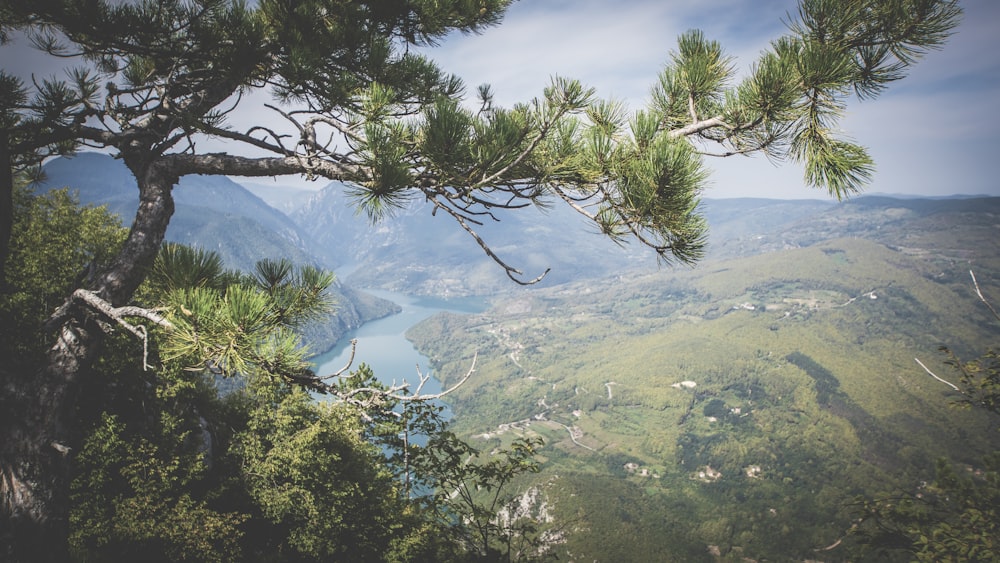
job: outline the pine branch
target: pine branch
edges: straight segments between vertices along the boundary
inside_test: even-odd
[[[721,116],[717,116],[708,119],[697,121],[683,127],[671,130],[668,134],[671,138],[685,137],[700,133],[710,129],[721,127],[731,129],[733,128],[723,120]]]

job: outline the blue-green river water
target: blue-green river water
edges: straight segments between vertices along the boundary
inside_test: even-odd
[[[428,359],[419,353],[405,337],[405,332],[419,322],[439,312],[475,313],[484,311],[487,305],[482,298],[442,299],[427,297],[419,297],[381,290],[364,290],[370,294],[395,302],[403,308],[399,313],[377,320],[366,323],[358,329],[348,332],[333,349],[315,358],[316,372],[320,376],[338,372],[350,359],[350,341],[356,338],[358,342],[352,370],[362,362],[370,366],[378,379],[386,383],[408,381],[414,391],[419,382],[418,365],[421,373],[433,375]],[[437,379],[431,379],[423,388],[422,393],[432,394],[440,392],[441,388]]]

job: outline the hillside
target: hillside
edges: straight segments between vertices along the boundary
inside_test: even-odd
[[[301,230],[286,216],[228,178],[219,176],[184,176],[173,191],[176,209],[167,232],[167,240],[203,247],[219,252],[228,267],[246,270],[253,267],[256,261],[266,257],[285,256],[299,263],[314,263],[316,258]],[[57,158],[44,166],[44,181],[36,186],[36,190],[67,187],[85,204],[107,205],[109,209],[130,221],[138,204],[138,192],[134,179],[123,163],[107,155],[95,153],[81,153],[71,158]]]
[[[695,269],[635,272],[509,295],[483,315],[439,315],[412,329],[408,336],[435,362],[436,373],[463,373],[475,352],[480,353],[475,377],[451,398],[456,428],[486,450],[522,433],[544,437],[544,468],[535,482],[566,529],[564,549],[575,560],[714,560],[713,552],[732,560],[844,560],[843,540],[855,516],[850,503],[858,494],[914,489],[932,476],[934,460],[943,455],[974,468],[983,453],[1000,445],[996,432],[980,413],[952,410],[950,389],[926,375],[913,359],[918,357],[938,374],[951,375],[936,348],[947,343],[968,357],[995,345],[1000,330],[974,294],[968,270],[974,268],[986,294],[1000,301],[1000,245],[997,234],[1000,199],[926,201],[862,198],[845,204],[793,209],[780,220],[755,225],[731,205],[728,238],[716,238],[714,255],[744,257],[710,260]],[[762,202],[757,212],[780,204]]]
[[[260,260],[286,258],[297,264],[327,265],[316,251],[309,236],[288,217],[228,178],[215,176],[184,176],[173,190],[176,208],[166,234],[166,240],[216,251],[228,267],[248,271]],[[121,216],[126,224],[130,221],[138,204],[138,193],[134,179],[123,164],[107,155],[94,153],[82,153],[72,158],[57,158],[44,166],[44,180],[34,187],[39,191],[67,186],[84,204],[103,205]],[[312,350],[322,352],[332,347],[343,334],[369,320],[387,315],[398,308],[383,300],[378,299],[338,282],[332,290],[338,311],[327,320],[305,327],[304,332]]]

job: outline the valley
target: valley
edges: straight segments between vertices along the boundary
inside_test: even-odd
[[[708,261],[695,269],[619,275],[507,296],[484,315],[438,315],[408,333],[420,349],[439,361],[439,373],[453,373],[478,352],[477,377],[451,397],[455,427],[482,449],[494,448],[519,435],[543,437],[545,465],[533,485],[544,490],[558,520],[578,523],[566,536],[565,553],[604,561],[629,552],[637,562],[653,552],[662,560],[847,560],[856,496],[913,489],[932,478],[935,459],[946,456],[973,470],[983,455],[1000,445],[993,422],[981,413],[951,409],[952,389],[926,375],[916,358],[938,374],[953,374],[937,349],[945,343],[967,358],[995,345],[998,328],[976,297],[968,271],[974,267],[980,280],[989,279],[986,295],[998,295],[995,215],[962,214],[964,223],[918,216],[913,223],[939,225],[944,232],[916,229],[914,224],[863,224],[879,236],[839,238],[741,258]],[[899,239],[920,241],[921,247],[892,244]]]
[[[995,422],[977,411],[952,409],[953,389],[929,376],[915,359],[946,381],[954,376],[937,347],[948,344],[960,357],[973,357],[996,345],[999,328],[977,297],[968,272],[974,270],[985,295],[1000,303],[1000,198],[911,200],[872,196],[846,201],[709,200],[701,204],[711,227],[709,256],[696,267],[657,267],[653,256],[631,247],[621,248],[586,230],[575,215],[530,209],[483,228],[484,239],[531,277],[551,266],[553,272],[535,287],[515,286],[458,227],[415,202],[378,226],[355,214],[339,186],[332,184],[308,199],[297,193],[279,213],[234,181],[216,183],[181,185],[192,205],[180,205],[167,239],[219,250],[235,269],[260,258],[287,257],[334,269],[352,264],[338,286],[339,316],[308,337],[315,351],[326,350],[349,330],[398,310],[366,289],[444,298],[474,296],[491,304],[485,311],[434,314],[410,329],[406,335],[447,386],[479,354],[474,377],[449,398],[453,430],[485,452],[521,436],[542,438],[541,471],[519,484],[534,503],[544,505],[560,559],[580,561],[848,560],[858,499],[882,492],[914,491],[933,476],[935,460],[945,456],[969,471],[1000,444]],[[76,185],[82,201],[127,206],[128,186],[102,175],[106,161],[82,172],[54,167],[48,185]],[[362,350],[357,361],[383,354],[380,350]]]

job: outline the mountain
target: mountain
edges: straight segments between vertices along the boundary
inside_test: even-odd
[[[227,266],[247,270],[259,260],[268,257],[284,256],[298,263],[315,263],[316,259],[301,231],[290,219],[230,179],[220,176],[184,176],[174,189],[175,211],[166,235],[167,240],[203,247],[219,252]],[[84,204],[103,204],[129,222],[138,205],[138,193],[134,178],[122,162],[107,155],[96,153],[81,153],[71,158],[58,158],[44,165],[44,179],[35,189],[70,187]]]
[[[381,222],[374,224],[365,216],[355,212],[356,207],[342,184],[331,183],[291,215],[325,251],[324,258],[340,267],[345,266],[353,273],[347,279],[358,285],[416,294],[441,296],[490,295],[510,290],[515,285],[460,226],[443,212],[434,215],[432,205],[416,198]],[[529,280],[552,268],[540,286],[544,287],[621,270],[640,260],[647,265],[656,262],[653,254],[637,246],[620,247],[588,227],[584,218],[557,202],[551,209],[528,208],[477,218],[483,225],[469,224],[501,259],[524,273],[518,279]]]
[[[272,207],[287,215],[289,215],[306,204],[317,190],[313,189],[284,185],[277,183],[268,183],[240,181],[238,183]]]
[[[927,375],[915,357],[944,379],[958,379],[937,348],[945,344],[967,360],[995,347],[1000,328],[977,297],[968,270],[974,270],[984,294],[1000,301],[1000,198],[922,201],[868,196],[836,204],[817,202],[709,201],[705,208],[715,233],[713,257],[694,268],[633,271],[502,296],[481,315],[442,314],[425,321],[407,333],[438,373],[464,373],[477,353],[476,375],[449,398],[456,430],[484,451],[506,444],[515,436],[542,436],[541,471],[527,484],[559,528],[557,552],[571,560],[668,561],[766,560],[847,561],[857,496],[916,491],[933,477],[935,460],[944,456],[974,474],[984,454],[1000,447],[994,424],[983,412],[952,409],[952,389]]]
[[[288,217],[228,178],[219,176],[184,176],[174,189],[175,211],[166,234],[167,240],[199,247],[217,252],[228,267],[248,271],[260,260],[286,258],[297,264],[327,265],[312,246],[311,239]],[[95,153],[81,153],[71,158],[58,158],[44,165],[44,180],[35,186],[37,191],[66,187],[77,194],[82,204],[106,205],[109,210],[120,215],[127,225],[138,207],[138,192],[134,178],[123,163],[107,155]],[[358,327],[366,321],[383,316],[397,309],[393,304],[361,293],[338,282],[332,291],[338,306],[336,314],[326,321],[308,327],[304,331],[313,350],[321,352],[331,348],[344,332]]]

